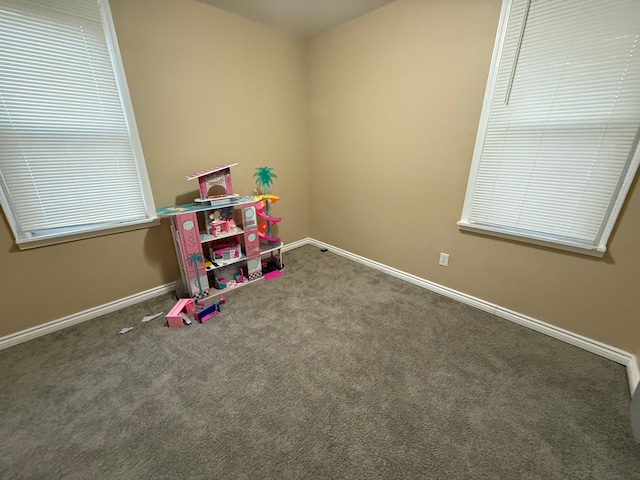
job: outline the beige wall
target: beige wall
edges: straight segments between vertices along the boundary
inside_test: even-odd
[[[602,260],[459,232],[456,223],[460,217],[501,5],[501,0],[399,0],[385,7],[312,39],[309,43],[310,117],[311,237],[596,340],[634,353],[640,346],[640,190],[634,187]],[[449,268],[438,265],[439,251],[451,254]]]
[[[271,189],[282,196],[275,208],[283,219],[279,232],[285,243],[308,237],[308,181],[305,44],[265,27],[192,0],[111,0],[110,3],[155,200],[157,207],[195,199],[196,183],[184,181],[184,175],[227,162],[239,162],[233,170],[234,191],[247,195],[254,186],[252,174],[257,166],[271,166],[278,176]],[[0,227],[1,304],[0,337],[174,281],[179,275],[167,222],[158,227],[25,251],[18,251],[3,215]]]
[[[192,200],[196,186],[182,179],[185,174],[233,160],[241,164],[233,169],[235,191],[246,195],[253,187],[252,171],[258,166],[273,166],[279,177],[272,188],[283,197],[276,208],[284,220],[279,233],[286,242],[312,237],[583,335],[640,355],[640,241],[640,193],[634,185],[603,261],[457,231],[500,8],[500,0],[400,0],[345,25],[303,43],[233,15],[190,0],[111,0],[111,6],[157,207]],[[19,252],[4,221],[0,228],[1,300],[5,310],[0,319],[0,337],[175,280],[179,276],[166,222],[155,228]],[[437,266],[439,251],[451,253],[450,267]]]

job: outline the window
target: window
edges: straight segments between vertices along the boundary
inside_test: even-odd
[[[607,241],[639,163],[638,141],[640,126],[640,2],[633,0],[505,0],[503,6],[462,215],[459,228],[600,256],[606,251]]]
[[[0,201],[20,249],[148,226],[158,223],[108,5],[107,0],[0,0]]]

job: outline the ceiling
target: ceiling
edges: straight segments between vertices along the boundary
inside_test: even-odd
[[[197,0],[199,1],[236,14],[249,19],[301,37],[308,37],[335,26],[348,21],[391,2],[395,0]]]

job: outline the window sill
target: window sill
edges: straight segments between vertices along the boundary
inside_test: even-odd
[[[20,250],[24,250],[85,239],[129,231],[147,228],[160,225],[160,220],[157,216],[152,218],[119,226],[109,227],[101,227],[65,234],[58,234],[46,236],[41,236],[17,240],[16,243]]]
[[[507,232],[503,230],[484,225],[472,224],[462,220],[457,223],[459,230],[488,235],[507,239],[551,248],[596,257],[602,258],[606,251],[606,247],[602,246],[597,246],[575,243],[568,241],[555,240],[539,238],[524,234],[519,234],[515,232]]]

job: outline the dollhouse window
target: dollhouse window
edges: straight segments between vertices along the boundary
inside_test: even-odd
[[[158,222],[114,30],[108,2],[104,0],[0,0],[0,189],[0,201],[19,248],[28,248],[152,225]]]
[[[226,195],[227,193],[223,185],[214,185],[208,189],[208,195],[209,197],[222,196]]]

